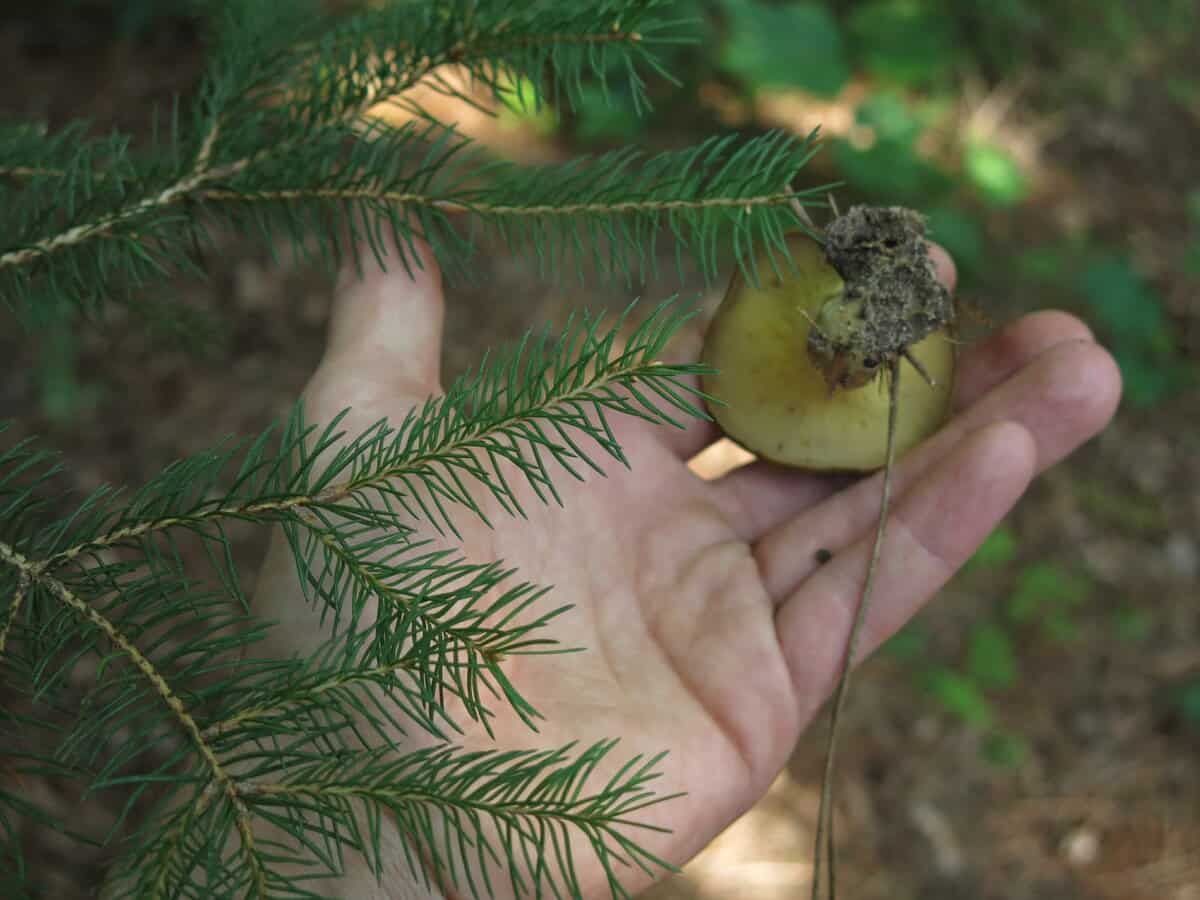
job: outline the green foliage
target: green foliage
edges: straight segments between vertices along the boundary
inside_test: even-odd
[[[613,90],[605,91],[594,85],[589,84],[583,89],[575,107],[576,122],[572,137],[584,144],[601,143],[612,141],[627,142],[635,139],[643,127],[632,111],[632,101],[626,92]]]
[[[1162,300],[1157,292],[1128,261],[1120,257],[1100,256],[1090,261],[1079,275],[1079,290],[1108,341],[1122,371],[1125,397],[1133,406],[1148,407],[1195,377],[1193,371],[1175,352],[1173,331],[1164,313]]]
[[[1061,644],[1074,636],[1084,615],[1083,607],[1094,589],[1088,578],[1053,560],[1041,559],[1021,564],[1021,545],[1012,527],[1003,524],[992,532],[966,565],[963,575],[973,584],[993,584],[1006,593],[999,615],[983,617],[964,630],[962,653],[948,660],[938,653],[928,627],[911,621],[884,645],[883,652],[901,664],[941,710],[979,734],[979,756],[990,765],[1005,768],[1020,768],[1032,752],[1027,738],[996,701],[1006,693],[1026,688],[1025,654],[1030,644],[1041,639]],[[1141,641],[1147,639],[1156,623],[1152,614],[1131,603],[1118,606],[1106,615],[1113,632],[1122,640]]]
[[[436,872],[457,891],[476,897],[494,897],[496,885],[489,867],[495,864],[516,896],[558,893],[581,897],[578,874],[563,860],[569,842],[582,836],[601,859],[613,896],[627,896],[616,876],[617,867],[635,867],[651,873],[667,864],[640,848],[616,826],[659,800],[648,791],[658,759],[633,758],[599,790],[587,786],[599,765],[616,744],[608,741],[577,752],[572,745],[549,751],[463,751],[453,748],[429,748],[398,755],[389,748],[345,751],[323,756],[270,747],[249,757],[276,768],[281,758],[290,762],[268,789],[247,793],[246,804],[256,817],[288,834],[315,832],[306,847],[329,869],[336,870],[342,852],[365,853],[372,871],[379,878],[397,862],[382,856],[374,833],[384,812],[394,818],[414,847],[405,859],[410,873],[427,887],[437,882],[427,873]],[[220,844],[170,847],[150,864],[120,873],[111,890],[114,898],[154,895],[213,896],[211,883],[198,895],[184,881],[191,868],[167,858],[167,854],[193,860],[220,850]],[[307,860],[280,847],[271,854],[278,867],[261,873],[228,860],[219,872],[221,889],[230,896],[256,889],[256,879],[270,896],[299,896],[304,883],[279,873],[285,864],[303,865]],[[192,807],[184,807],[167,824],[169,834],[205,833]],[[307,817],[311,809],[321,809],[321,827],[316,831]],[[482,864],[461,871],[455,861],[469,857]]]
[[[839,173],[852,189],[885,202],[921,207],[947,194],[953,186],[953,179],[940,169],[917,154],[911,142],[881,137],[868,147],[859,148],[849,141],[840,139],[831,142],[830,153]]]
[[[969,725],[982,730],[990,728],[993,722],[994,713],[990,702],[980,688],[968,677],[954,669],[943,667],[937,667],[924,672],[923,681],[926,689],[945,709]]]
[[[574,884],[571,863],[548,856],[569,829],[581,829],[598,859],[656,863],[614,826],[655,800],[645,790],[655,761],[638,764],[598,794],[583,793],[582,781],[611,745],[569,760],[565,751],[524,761],[500,750],[466,756],[447,751],[396,756],[391,742],[415,726],[444,741],[461,726],[446,711],[451,700],[486,727],[501,702],[531,725],[540,714],[511,685],[497,661],[516,655],[563,651],[539,632],[565,608],[540,608],[545,590],[519,581],[498,564],[467,563],[451,551],[430,551],[410,536],[414,519],[455,534],[455,510],[487,519],[477,488],[505,514],[524,515],[512,482],[521,477],[542,502],[557,500],[552,475],[600,471],[597,455],[625,461],[607,418],[616,413],[668,425],[702,414],[679,379],[699,369],[661,364],[656,357],[687,316],[664,304],[646,317],[618,352],[615,330],[582,316],[555,342],[542,337],[494,358],[394,427],[383,421],[360,435],[343,435],[337,420],[320,429],[305,424],[300,407],[273,443],[271,431],[246,444],[222,447],[177,463],[129,497],[102,488],[59,523],[44,518],[46,480],[55,473],[47,457],[22,444],[0,456],[0,553],[29,582],[5,608],[6,679],[51,702],[84,655],[99,655],[101,664],[80,716],[60,737],[51,761],[98,791],[131,787],[136,798],[157,782],[167,790],[160,809],[176,811],[146,824],[127,853],[123,896],[194,891],[195,861],[222,849],[250,812],[281,825],[298,842],[282,859],[305,859],[302,814],[313,804],[323,812],[323,872],[337,872],[342,846],[378,862],[378,833],[361,829],[354,814],[363,804],[395,814],[427,852],[426,863],[447,867],[461,839],[522,861],[511,873],[525,886]],[[330,623],[328,643],[308,658],[241,664],[239,651],[261,640],[268,626],[227,603],[240,594],[224,528],[232,520],[283,524],[305,592]],[[224,859],[221,879],[229,894],[296,890],[299,882],[273,868],[281,861],[244,840],[238,853]],[[184,569],[177,539],[203,540],[225,591],[199,594]],[[195,756],[180,772],[180,751],[147,772],[135,765],[144,752],[181,727]],[[243,779],[276,785],[263,794],[231,789],[234,761]],[[479,836],[489,820],[519,840],[499,846]],[[433,812],[450,813],[451,832],[430,831]],[[131,736],[113,753],[103,736],[125,728]],[[510,792],[502,804],[488,799],[503,786]],[[468,884],[478,897],[491,888]]]
[[[150,154],[134,154],[123,136],[89,140],[78,125],[53,135],[23,126],[0,133],[0,170],[22,173],[22,184],[4,189],[9,200],[0,213],[0,291],[34,328],[64,302],[94,316],[109,302],[142,303],[150,281],[174,269],[195,270],[194,251],[207,245],[209,222],[231,225],[255,239],[283,236],[298,255],[332,266],[362,245],[377,251],[383,232],[362,227],[372,216],[382,218],[406,265],[418,229],[452,270],[466,267],[480,222],[497,229],[517,253],[536,254],[548,271],[581,274],[588,263],[622,278],[644,270],[650,234],[662,224],[705,251],[706,271],[712,272],[711,247],[729,241],[743,254],[750,238],[768,238],[796,222],[783,186],[812,154],[811,142],[773,135],[741,146],[719,139],[642,164],[636,151],[531,172],[493,161],[457,133],[420,120],[398,127],[362,119],[369,106],[389,100],[424,115],[405,94],[419,80],[453,96],[464,96],[437,68],[445,62],[465,66],[472,80],[504,100],[517,85],[538,87],[533,102],[574,104],[617,77],[638,113],[649,103],[638,67],[657,70],[654,48],[668,21],[656,17],[657,0],[562,6],[461,3],[386,6],[331,26],[299,5],[232,3],[218,28],[216,57],[188,122],[175,118]],[[350,247],[341,240],[310,242],[310,236],[348,235]],[[559,76],[549,88],[540,88],[547,69]],[[208,218],[200,219],[192,205],[202,203]]]
[[[1047,31],[1046,19],[1053,13],[1046,5],[1035,0],[958,0],[953,5],[955,13],[962,18],[958,31],[960,39],[983,66],[1001,75],[1018,71],[1042,45]]]
[[[1190,192],[1187,199],[1187,211],[1191,235],[1192,235],[1185,249],[1184,261],[1183,265],[1185,272],[1200,279],[1200,188]],[[1199,89],[1200,84],[1196,84]]]
[[[38,345],[40,352],[35,376],[39,384],[40,406],[50,423],[57,429],[66,429],[78,423],[95,405],[99,392],[98,386],[82,382],[77,374],[78,337],[71,319],[67,318],[48,330]]]
[[[1007,689],[1014,684],[1019,674],[1017,657],[1009,634],[1001,625],[994,623],[984,623],[974,627],[969,636],[967,655],[965,665],[967,674],[984,689],[997,691]]]
[[[977,140],[968,143],[964,152],[964,170],[968,180],[987,202],[1000,206],[1012,206],[1020,203],[1027,197],[1028,189],[1024,174],[1019,165],[1003,148],[985,141]]]
[[[927,125],[921,109],[915,107],[904,95],[894,91],[882,90],[869,96],[855,110],[856,123],[870,136],[865,144],[842,138],[832,143],[831,155],[839,173],[851,187],[868,196],[887,202],[900,203],[922,209],[948,195],[954,185],[951,175],[919,151],[917,145]]]
[[[985,735],[980,749],[984,759],[995,766],[1003,768],[1019,768],[1029,758],[1031,750],[1028,740],[1019,734],[1005,731],[994,731]]]
[[[1125,402],[1137,408],[1151,407],[1178,390],[1195,383],[1196,371],[1179,344],[1177,330],[1167,315],[1162,295],[1128,257],[1086,241],[1065,241],[1027,248],[1016,257],[1014,271],[1019,285],[1026,285],[1041,294],[1052,292],[1090,321],[1103,342],[1113,353],[1122,371]],[[1135,521],[1150,524],[1156,517],[1151,509],[1131,511],[1127,525]]]
[[[612,414],[637,416],[670,428],[701,412],[682,369],[654,361],[687,314],[671,306],[652,309],[628,346],[618,350],[614,330],[580,316],[558,340],[544,335],[486,363],[407,419],[342,436],[340,420],[314,427],[299,408],[282,428],[178,462],[133,493],[99,490],[65,517],[53,459],[26,443],[0,452],[0,657],[4,681],[59,714],[70,672],[89,657],[99,664],[80,719],[58,732],[51,756],[23,756],[14,736],[59,726],[0,710],[0,749],[14,774],[44,772],[143,801],[157,784],[166,797],[125,850],[125,892],[238,897],[259,890],[307,897],[304,880],[278,874],[280,862],[304,863],[304,877],[339,870],[348,851],[379,866],[378,825],[385,813],[402,822],[414,844],[466,893],[490,895],[487,869],[462,864],[489,858],[524,893],[563,895],[575,886],[573,846],[613,866],[660,867],[625,830],[651,802],[653,760],[634,759],[608,786],[590,786],[588,777],[613,744],[532,754],[408,750],[403,729],[451,742],[458,726],[448,707],[488,728],[501,708],[534,725],[541,714],[508,682],[497,656],[571,651],[547,640],[545,625],[570,612],[509,568],[427,548],[411,531],[416,520],[454,540],[461,518],[523,516],[517,484],[546,504],[557,501],[556,479],[627,462],[608,425]],[[33,335],[50,334],[38,373],[47,411],[63,422],[87,407],[90,387],[77,382],[66,322],[99,320],[111,304],[126,304],[146,326],[203,344],[212,326],[158,293],[162,275],[196,270],[213,226],[274,243],[325,267],[393,247],[407,266],[419,231],[451,274],[464,275],[485,231],[556,279],[595,273],[630,284],[655,273],[655,241],[667,229],[711,279],[725,247],[742,263],[754,243],[778,248],[783,232],[799,225],[791,200],[813,201],[824,189],[789,189],[816,148],[812,137],[673,139],[671,152],[651,156],[632,148],[536,169],[499,161],[419,108],[408,90],[418,83],[471,103],[440,66],[458,64],[503,107],[546,132],[561,118],[580,142],[637,143],[652,99],[695,111],[694,89],[707,83],[835,96],[852,81],[867,86],[852,133],[831,143],[832,172],[862,199],[920,207],[966,276],[994,279],[1011,268],[1018,284],[1073,297],[1117,352],[1133,403],[1152,404],[1189,379],[1155,288],[1113,248],[1062,242],[1015,254],[984,251],[993,224],[1030,199],[1030,176],[1000,143],[956,132],[960,72],[994,84],[1037,60],[1062,67],[1066,100],[1088,91],[1116,103],[1129,80],[1111,61],[1138,45],[1185,48],[1198,25],[1192,0],[1159,3],[903,0],[820,2],[605,0],[599,3],[499,0],[390,3],[331,21],[313,1],[281,4],[236,0],[211,4],[213,64],[194,102],[164,118],[150,147],[72,123],[55,132],[20,124],[0,129],[0,291]],[[981,733],[981,754],[996,765],[1019,766],[1030,748],[1003,724],[995,696],[1021,679],[1020,635],[1068,639],[1092,585],[1074,570],[1044,559],[1018,569],[1001,618],[976,624],[953,664],[930,663],[931,636],[918,625],[900,630],[886,650],[915,670],[942,708]],[[229,546],[231,521],[283,527],[309,602],[322,611],[329,639],[310,659],[234,663],[269,627],[249,615]],[[30,895],[14,823],[41,817],[37,806],[0,788],[0,896]],[[1021,555],[1014,532],[998,528],[970,564],[998,577]],[[263,849],[244,845],[238,829],[249,814],[282,827],[286,842]],[[1111,613],[1118,635],[1142,641],[1154,620],[1130,605]],[[198,595],[181,542],[204,547],[214,591]],[[404,127],[368,121],[366,108],[386,99],[416,116]],[[126,3],[130,34],[178,4]],[[1194,98],[1191,76],[1163,72],[1163,89],[1181,105]],[[133,738],[110,759],[101,738],[119,728]],[[167,747],[165,762],[139,771],[141,750]],[[1176,696],[1188,722],[1200,695],[1189,687]],[[1200,235],[1200,195],[1190,197],[1190,224]],[[1200,274],[1200,236],[1183,257]]]
[[[941,5],[915,0],[873,0],[856,6],[846,23],[859,60],[866,71],[888,82],[899,84],[921,84],[945,75],[953,65],[959,40],[953,18],[946,15]]]
[[[983,223],[967,212],[951,207],[941,206],[926,210],[929,237],[943,246],[950,253],[963,280],[967,281],[983,272],[992,264]]]
[[[1053,244],[1042,244],[1025,248],[1018,253],[1014,261],[1015,270],[1020,281],[1039,288],[1047,286],[1061,287],[1068,281],[1074,265],[1073,252],[1071,248]]]
[[[1186,205],[1188,217],[1191,223],[1196,226],[1200,226],[1200,189],[1194,189],[1188,195]]]
[[[785,187],[816,152],[815,134],[802,140],[781,131],[755,138],[714,137],[695,146],[647,158],[634,147],[559,166],[523,167],[498,162],[482,171],[495,178],[495,187],[480,189],[463,184],[437,191],[439,196],[473,214],[472,219],[491,226],[515,253],[532,252],[540,273],[582,272],[590,264],[606,275],[631,283],[657,273],[657,245],[666,232],[694,249],[704,275],[715,280],[722,248],[731,247],[739,264],[752,259],[752,247],[764,247],[786,259],[783,235],[801,223],[788,201],[793,197],[813,203],[821,188],[793,192]],[[472,248],[469,234],[457,228],[454,216],[433,204],[422,204],[416,213],[427,240],[459,248],[459,259],[467,258]],[[481,170],[465,163],[455,174],[479,176]]]
[[[1188,244],[1185,252],[1184,261],[1184,270],[1189,274],[1196,277],[1200,277],[1200,239],[1195,239]]]
[[[282,427],[178,461],[132,492],[104,487],[76,502],[58,490],[54,460],[28,442],[0,450],[0,662],[6,687],[26,693],[37,714],[24,719],[1,709],[0,750],[13,777],[48,773],[127,798],[113,835],[157,792],[150,814],[123,844],[115,897],[313,896],[309,880],[341,871],[350,852],[381,872],[381,823],[387,815],[403,829],[413,874],[454,882],[465,894],[490,897],[496,870],[522,895],[578,895],[580,858],[589,853],[620,897],[619,871],[664,867],[634,841],[644,809],[665,799],[651,790],[660,757],[629,759],[606,784],[591,783],[614,743],[537,753],[465,752],[451,743],[469,719],[488,730],[501,708],[533,727],[541,714],[507,677],[501,659],[572,651],[548,638],[546,624],[569,611],[505,566],[430,547],[415,528],[440,533],[453,548],[463,515],[494,524],[560,498],[556,482],[628,462],[610,423],[615,414],[670,428],[704,414],[691,380],[701,368],[660,363],[664,346],[690,313],[671,303],[649,309],[631,329],[577,314],[558,338],[544,333],[488,360],[402,420],[344,434],[343,417],[314,426],[299,405]],[[470,102],[439,68],[453,63],[510,109],[573,108],[617,92],[640,114],[649,106],[644,73],[660,71],[656,50],[671,43],[674,26],[658,0],[587,3],[447,2],[393,4],[330,21],[313,5],[229,0],[214,25],[212,66],[194,101],[146,147],[121,135],[93,138],[82,123],[58,130],[12,125],[0,132],[0,292],[31,330],[54,330],[42,372],[49,405],[65,418],[85,399],[72,391],[68,321],[101,319],[114,302],[192,335],[201,329],[155,287],[163,275],[196,271],[212,227],[230,226],[257,240],[281,239],[297,256],[330,266],[368,252],[411,265],[418,232],[448,270],[465,269],[484,227],[550,274],[596,271],[631,281],[652,272],[663,228],[713,276],[722,246],[743,262],[754,245],[781,248],[783,232],[800,223],[792,204],[811,195],[787,187],[815,151],[813,137],[715,138],[649,158],[630,148],[592,159],[529,169],[494,159],[417,106],[407,91],[418,83]],[[232,522],[281,528],[305,596],[321,613],[324,644],[304,659],[260,659],[250,651],[273,627],[250,613],[228,533]],[[23,860],[6,839],[0,859],[4,896],[29,894]],[[39,815],[35,806],[0,789],[0,835]],[[404,106],[416,118],[399,127],[367,119],[367,108],[385,100]],[[86,659],[95,664],[80,709],[66,709],[70,679]],[[34,755],[20,741],[34,728],[52,735]],[[440,744],[426,751],[403,746],[414,730]],[[278,826],[280,841],[256,841],[255,823]],[[190,547],[202,549],[207,572],[189,571]]]
[[[1073,486],[1073,493],[1083,511],[1090,517],[1108,528],[1146,538],[1157,539],[1165,533],[1168,527],[1168,517],[1159,499],[1140,490],[1133,485],[1107,480],[1096,480],[1081,478]]]
[[[966,655],[961,667],[929,661],[925,636],[911,624],[899,634],[910,633],[891,653],[916,667],[915,678],[939,707],[981,735],[980,756],[990,764],[1006,767],[1020,766],[1028,754],[1027,743],[1023,737],[1006,729],[993,704],[992,696],[1013,686],[1019,677],[1019,661],[1009,632],[999,623],[984,622],[970,631]]]
[[[929,642],[929,635],[916,621],[910,621],[892,636],[880,649],[883,653],[896,659],[907,662],[917,660],[923,657],[927,650]]]
[[[871,94],[856,108],[856,119],[859,124],[868,128],[878,137],[909,146],[919,137],[925,126],[921,118],[902,94],[894,90],[882,89]]]
[[[1122,640],[1137,643],[1146,641],[1152,634],[1156,625],[1154,615],[1150,612],[1130,604],[1115,607],[1111,614],[1112,625],[1116,633]]]
[[[1173,702],[1182,720],[1188,728],[1200,733],[1200,677],[1193,677],[1174,691]]]
[[[1006,602],[1006,614],[1015,624],[1036,626],[1048,638],[1058,641],[1067,641],[1073,638],[1077,630],[1076,613],[1092,593],[1092,584],[1087,578],[1056,563],[1048,561],[1037,561],[1022,569]]]
[[[1017,556],[1018,539],[1010,527],[1002,525],[996,528],[983,542],[972,556],[968,563],[968,568],[981,567],[998,567],[1010,562]]]
[[[723,67],[752,87],[798,87],[822,96],[836,96],[850,76],[838,24],[823,5],[815,2],[769,3],[758,0],[723,0],[722,6],[728,19],[729,34],[720,51],[719,60]]]

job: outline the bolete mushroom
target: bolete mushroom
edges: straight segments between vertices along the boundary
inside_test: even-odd
[[[778,258],[775,267],[761,250],[756,260],[760,285],[754,287],[740,272],[735,274],[707,334],[700,360],[718,371],[702,379],[703,390],[720,402],[710,405],[711,414],[729,437],[758,456],[785,465],[819,471],[871,471],[885,464],[889,398],[882,359],[856,359],[858,366],[878,367],[879,375],[855,383],[819,369],[808,349],[811,330],[822,326],[844,331],[840,318],[855,314],[855,304],[846,302],[844,279],[828,260],[823,246],[801,232],[786,237],[793,270]],[[897,456],[918,443],[939,428],[950,408],[956,353],[948,326],[943,326],[903,349],[920,364],[921,372],[902,356],[895,440]]]

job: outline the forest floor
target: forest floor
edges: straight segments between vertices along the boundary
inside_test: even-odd
[[[1038,482],[1005,524],[1010,549],[966,569],[936,598],[903,640],[863,665],[847,713],[838,788],[842,883],[846,900],[1200,900],[1200,736],[1171,698],[1200,676],[1200,398],[1193,386],[1146,409],[1123,408],[1109,430]],[[18,422],[5,441],[34,433],[62,452],[70,485],[82,495],[103,483],[138,485],[174,459],[211,446],[224,436],[255,434],[291,405],[322,352],[330,282],[302,268],[272,263],[266,251],[230,244],[208,262],[210,280],[175,284],[178,302],[208,309],[229,327],[223,350],[202,359],[156,345],[131,327],[127,333],[81,331],[74,349],[80,389],[69,417],[53,413],[32,344],[12,323],[0,333],[0,351],[9,361],[0,380],[0,417]],[[1145,255],[1179,331],[1200,337],[1197,283],[1172,269],[1183,234],[1177,198],[1200,184],[1200,122],[1165,121],[1149,101],[1118,123],[1077,110],[1084,123],[1044,149],[1053,187],[1007,219],[1008,234],[1044,233],[1048,221],[1085,211],[1098,230],[1128,231],[1136,251]],[[77,115],[144,134],[151,106],[190,89],[204,59],[193,32],[162,29],[134,48],[95,41],[86,19],[47,33],[0,21],[0,119],[41,118],[55,126]],[[807,897],[824,724],[810,728],[767,797],[684,870],[650,893],[655,900]],[[478,283],[448,290],[445,373],[450,379],[484,351],[583,306],[618,309],[627,303],[627,291],[560,288],[538,281],[525,265],[498,252],[481,257]],[[994,728],[983,729],[929,695],[928,681],[960,670],[975,626],[1000,619],[1015,593],[1041,591],[1062,604],[1068,628],[1015,625],[1017,677],[987,697]],[[94,895],[104,855],[30,829],[26,848],[46,898],[70,900]],[[50,780],[27,785],[29,796],[97,835],[116,813],[100,804],[79,806],[69,787]],[[972,298],[1000,323],[1041,304],[1039,296],[992,298],[985,283]],[[260,530],[234,529],[242,570],[251,576],[264,548]],[[665,279],[642,290],[651,299],[680,289]],[[523,143],[496,125],[492,136],[518,154]],[[531,138],[529,148],[549,158],[564,151]],[[1061,598],[1063,572],[1076,579]],[[711,308],[721,290],[703,289]]]

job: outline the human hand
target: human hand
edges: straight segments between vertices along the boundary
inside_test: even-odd
[[[711,425],[698,422],[681,431],[614,416],[612,427],[631,464],[629,471],[613,465],[608,477],[557,478],[564,509],[523,502],[529,521],[510,523],[498,514],[494,531],[465,512],[458,517],[459,551],[474,563],[503,559],[526,581],[555,587],[551,602],[575,607],[549,624],[546,635],[588,652],[563,656],[512,657],[503,664],[512,683],[545,717],[538,734],[499,710],[491,740],[478,727],[459,741],[470,748],[545,748],[620,736],[620,757],[670,750],[657,790],[687,795],[644,811],[645,820],[673,831],[632,835],[654,853],[682,864],[762,796],[835,683],[871,549],[881,493],[881,475],[859,480],[823,477],[758,462],[711,482],[691,473],[687,460],[718,437]],[[1114,413],[1121,388],[1117,368],[1081,322],[1059,312],[1030,314],[964,353],[960,366],[954,419],[899,463],[893,479],[894,503],[872,608],[859,644],[863,657],[907,621],[964,562],[1038,474],[1102,429]],[[343,283],[335,303],[327,352],[305,393],[307,419],[322,424],[352,406],[343,428],[358,434],[383,416],[394,422],[438,390],[443,298],[435,263],[425,252],[423,271],[410,278],[399,264]],[[254,601],[255,613],[279,621],[266,648],[277,655],[303,654],[324,640],[317,612],[302,600],[287,544],[275,536]],[[391,833],[395,869],[381,886],[364,868],[330,888],[346,898],[427,896],[407,882],[401,838]],[[587,897],[603,891],[604,873],[581,853],[579,875]],[[676,352],[681,360],[695,359],[701,336],[683,335]],[[935,252],[943,280],[954,283],[949,259]],[[822,566],[818,549],[833,553]]]

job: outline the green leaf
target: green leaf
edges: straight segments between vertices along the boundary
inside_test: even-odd
[[[1195,276],[1200,276],[1200,237],[1190,241],[1185,249],[1183,267],[1184,271],[1189,274]]]
[[[982,757],[991,764],[1006,768],[1016,768],[1023,764],[1028,758],[1030,754],[1030,747],[1028,741],[1020,735],[1003,732],[994,732],[985,736],[980,749]]]
[[[954,670],[944,667],[931,670],[925,675],[925,686],[935,699],[949,712],[968,724],[978,728],[986,728],[990,726],[993,717],[991,704],[972,681]]]
[[[1017,256],[1015,262],[1015,270],[1018,278],[1023,281],[1033,282],[1039,285],[1062,285],[1072,268],[1071,253],[1064,247],[1056,245],[1040,245],[1021,251]]]
[[[82,381],[79,370],[79,336],[68,310],[63,309],[60,323],[37,334],[39,362],[34,372],[39,383],[42,413],[57,428],[78,428],[81,422],[87,420],[96,408],[101,391],[99,385]]]
[[[758,2],[737,2],[726,0],[725,7],[730,23],[731,32],[719,55],[720,64],[752,87],[796,87],[824,96],[835,96],[849,78],[850,72],[845,59],[841,35],[833,18],[821,4],[808,2],[774,5]]]
[[[642,130],[642,125],[635,113],[632,98],[623,91],[615,90],[602,90],[599,86],[587,85],[582,90],[576,104],[576,122],[573,136],[584,144],[604,142],[632,142]]]
[[[878,137],[903,143],[910,144],[916,140],[923,127],[922,123],[899,93],[887,90],[882,90],[869,96],[856,108],[856,122],[870,128]]]
[[[1130,605],[1126,605],[1115,608],[1111,616],[1114,627],[1119,637],[1123,640],[1131,642],[1141,642],[1149,638],[1153,631],[1155,623],[1153,615],[1146,611]]]
[[[1028,196],[1028,186],[1026,177],[1018,162],[1002,147],[985,141],[972,141],[966,146],[964,154],[964,167],[967,178],[984,199],[997,206],[1012,206],[1020,203]]]
[[[840,177],[858,191],[880,201],[916,206],[922,206],[949,192],[955,184],[948,175],[926,160],[917,155],[911,143],[888,139],[880,139],[866,148],[859,148],[844,140],[833,141],[830,145],[830,154]]]
[[[958,39],[953,18],[927,4],[908,0],[878,0],[860,6],[849,18],[849,29],[858,59],[866,70],[879,78],[899,84],[918,84],[927,82],[950,71],[955,61]]]
[[[1080,276],[1080,287],[1099,323],[1125,344],[1151,350],[1170,350],[1170,338],[1160,298],[1128,260],[1120,257],[1097,257],[1089,263]]]
[[[945,207],[936,207],[926,211],[929,237],[946,248],[953,258],[959,271],[965,274],[977,273],[984,267],[986,254],[984,227],[981,221],[961,210]]]
[[[1124,378],[1126,400],[1134,405],[1144,407],[1153,404],[1193,377],[1191,369],[1175,352],[1173,334],[1165,316],[1161,297],[1127,259],[1102,255],[1092,260],[1079,276],[1079,287],[1099,326],[1105,331]]]
[[[977,57],[981,68],[994,70],[998,74],[1006,74],[1026,67],[1031,56],[1038,48],[1038,43],[1046,26],[1044,21],[1047,13],[1038,0],[960,0],[955,5],[955,13],[961,16],[963,34],[968,39],[970,52]]]
[[[896,659],[907,661],[915,660],[924,656],[927,650],[929,639],[928,631],[920,626],[910,622],[893,635],[882,647],[884,653]]]
[[[1200,730],[1200,677],[1196,677],[1176,692],[1175,705],[1179,711],[1185,723],[1191,727]]]
[[[550,106],[543,102],[537,87],[528,77],[517,77],[500,98],[501,104],[498,114],[499,121],[509,127],[514,128],[524,126],[540,136],[547,137],[556,131],[558,124],[558,119]],[[585,102],[581,96],[579,103]]]
[[[1002,690],[1012,686],[1017,676],[1018,664],[1011,640],[1006,631],[996,624],[987,623],[973,628],[969,641],[966,664],[967,673],[984,689]]]
[[[1133,407],[1146,408],[1153,406],[1170,395],[1177,384],[1188,378],[1190,374],[1188,370],[1174,361],[1163,363],[1156,362],[1143,355],[1120,348],[1114,348],[1114,355],[1122,374],[1124,400]]]
[[[1072,492],[1082,510],[1092,521],[1110,529],[1134,535],[1154,541],[1158,541],[1168,528],[1169,519],[1159,497],[1146,494],[1129,485],[1102,478],[1079,478],[1072,488]]]
[[[1187,210],[1189,218],[1193,224],[1200,226],[1200,187],[1189,192],[1187,199]]]
[[[1011,529],[1006,526],[999,526],[987,537],[971,558],[967,565],[993,567],[1000,566],[1010,561],[1016,556],[1018,541]]]
[[[1070,636],[1070,612],[1087,600],[1092,584],[1084,577],[1053,562],[1039,560],[1022,570],[1007,604],[1007,613],[1014,622],[1025,624],[1039,623],[1053,637]]]

